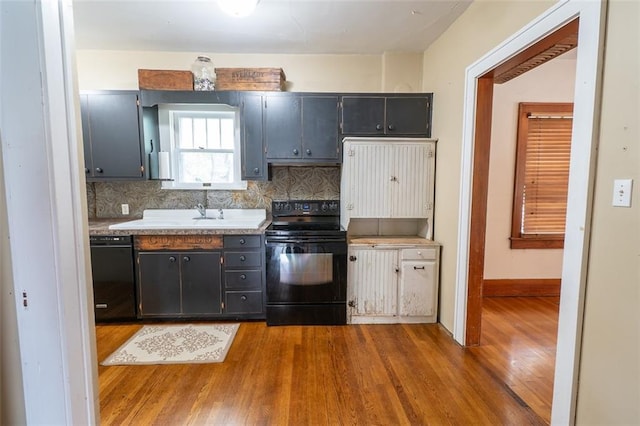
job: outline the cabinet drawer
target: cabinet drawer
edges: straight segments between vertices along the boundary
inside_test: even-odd
[[[437,255],[437,249],[430,247],[420,247],[422,248],[406,249],[401,249],[401,260],[435,260]]]
[[[224,248],[260,248],[261,240],[261,235],[225,235],[224,238]]]
[[[262,264],[262,256],[263,256],[261,252],[225,252],[225,267],[229,268],[232,267],[241,267],[245,268],[260,267]]]
[[[225,271],[225,288],[230,289],[253,289],[260,290],[262,287],[262,270],[249,270],[245,271]]]
[[[229,314],[230,313],[238,314],[243,313],[260,313],[263,311],[262,292],[255,292],[251,291],[247,292],[235,291],[227,291],[225,294],[225,312]]]

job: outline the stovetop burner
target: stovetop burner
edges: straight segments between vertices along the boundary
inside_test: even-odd
[[[340,224],[340,215],[339,200],[290,200],[286,201],[272,201],[272,215],[273,219],[271,224],[266,231],[266,235],[311,235],[315,236],[326,235],[331,236],[345,233]]]

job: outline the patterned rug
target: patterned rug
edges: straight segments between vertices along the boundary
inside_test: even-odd
[[[223,362],[239,327],[239,324],[185,324],[183,325],[145,325],[116,351],[104,360],[101,364],[106,366],[117,365],[158,364],[191,363],[214,363]]]

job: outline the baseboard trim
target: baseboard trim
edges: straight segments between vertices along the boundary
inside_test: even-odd
[[[561,279],[489,279],[483,281],[483,297],[495,297],[524,296],[540,297],[541,296],[560,296]]]

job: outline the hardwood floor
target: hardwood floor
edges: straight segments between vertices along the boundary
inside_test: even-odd
[[[491,328],[495,327],[501,335],[508,327],[489,316],[485,320],[483,339],[487,340],[486,348],[461,348],[440,325],[381,325],[268,327],[262,322],[242,323],[225,361],[219,364],[124,366],[99,366],[99,391],[102,425],[184,425],[254,424],[283,425],[381,424],[386,425],[419,424],[542,425],[549,421],[509,387],[517,385],[506,368],[500,368],[499,355],[502,351],[498,337],[491,337]],[[96,329],[99,360],[103,360],[133,334],[141,325],[98,325]],[[512,321],[509,327],[525,334],[539,335],[545,323],[529,329],[525,320],[518,326]],[[530,344],[530,338],[511,338],[511,349],[519,343]],[[507,308],[492,308],[493,303],[487,303],[488,311],[509,312]],[[515,375],[527,367],[516,361]]]
[[[481,346],[467,349],[501,381],[548,423],[550,422],[556,347],[559,304],[559,297],[491,297],[483,299],[482,329]]]

